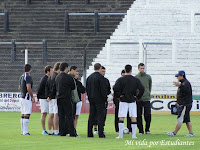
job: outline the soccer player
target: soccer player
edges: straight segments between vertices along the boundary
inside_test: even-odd
[[[114,97],[113,101],[115,105],[115,130],[118,134],[119,130],[119,125],[118,127],[119,121],[118,115],[119,107],[119,101],[116,97],[116,95],[114,92]],[[125,70],[122,70],[121,73],[121,77],[125,76]]]
[[[194,135],[192,128],[192,125],[190,121],[190,111],[192,107],[192,101],[193,103],[192,96],[192,87],[190,83],[186,78],[186,75],[184,71],[179,71],[178,74],[175,75],[176,78],[177,76],[178,82],[182,83],[180,85],[176,82],[175,81],[174,85],[178,86],[177,97],[177,101],[176,105],[178,105],[178,112],[177,123],[174,131],[172,132],[166,132],[167,135],[172,136],[176,136],[177,133],[180,129],[183,123],[186,123],[187,129],[188,127],[189,134],[186,135],[186,137],[193,137]]]
[[[142,115],[144,109],[144,117],[146,124],[145,129],[145,133],[147,134],[151,134],[150,130],[151,116],[151,104],[150,102],[151,98],[152,80],[151,76],[145,73],[144,68],[145,70],[145,65],[142,63],[141,62],[138,66],[139,73],[134,77],[138,78],[140,80],[145,89],[143,96],[137,102],[137,125],[139,130],[139,134],[144,134],[143,126]]]
[[[132,71],[132,66],[130,65],[126,65],[125,68],[125,72],[126,72],[125,76],[118,79],[115,84],[113,88],[114,91],[116,95],[116,98],[120,101],[119,106],[119,111],[118,115],[119,119],[119,136],[116,138],[123,138],[124,119],[127,115],[128,111],[129,113],[129,117],[131,117],[132,136],[132,138],[137,138],[136,135],[137,122],[136,119],[137,115],[136,110],[136,100],[141,98],[144,92],[144,88],[139,79],[136,78],[131,75]],[[139,92],[137,95],[137,91]]]
[[[19,88],[21,92],[21,124],[21,134],[24,135],[30,135],[30,133],[28,131],[29,120],[32,110],[32,101],[34,104],[35,100],[35,97],[34,99],[32,90],[33,82],[32,78],[30,74],[32,70],[32,68],[30,64],[26,64],[24,67],[24,72],[25,72],[20,78]]]
[[[96,117],[97,119],[97,121],[99,138],[105,138],[105,136],[103,132],[103,129],[105,117],[105,104],[107,100],[107,92],[106,81],[104,77],[100,74],[101,70],[101,64],[97,63],[94,66],[94,70],[95,72],[93,73],[87,78],[86,83],[86,89],[90,106],[90,112],[88,122],[88,137],[94,137],[92,131],[95,119]]]
[[[47,83],[48,78],[52,72],[53,71],[52,67],[48,65],[49,66],[45,66],[44,70],[45,74],[40,80],[40,83],[38,87],[37,97],[40,103],[41,111],[42,115],[41,113],[41,122],[43,131],[42,134],[44,135],[48,135],[48,131],[47,133],[45,126],[45,122],[47,114],[48,112],[49,114],[49,103],[45,100],[47,100],[47,93],[44,92],[46,92],[45,88]]]
[[[72,90],[76,89],[75,88],[75,83],[72,77],[68,74],[67,75],[68,69],[68,65],[66,62],[62,62],[60,65],[60,74],[56,77],[54,86],[52,92],[49,96],[48,100],[56,96],[57,98],[58,107],[59,119],[60,128],[59,129],[59,135],[62,136],[66,136],[67,132],[70,136],[71,137],[78,137],[78,136],[74,127],[73,111],[72,100]]]
[[[84,94],[85,92],[85,88],[79,80],[78,81],[79,76],[79,72],[77,70],[77,74],[75,75],[75,79],[77,87],[78,95],[79,95],[80,103],[79,101],[76,105],[75,111],[76,110],[74,123],[75,129],[76,129],[78,118],[81,112],[82,103],[81,98],[81,94]]]
[[[58,129],[59,129],[58,115],[58,111],[57,100],[55,97],[51,97],[51,100],[49,102],[49,114],[48,123],[49,135],[58,135],[59,131]],[[53,88],[55,83],[55,79],[57,75],[58,75],[60,71],[59,69],[60,63],[58,62],[54,65],[53,72],[53,73],[49,75],[51,76],[49,76],[47,81],[46,88],[48,95],[47,97],[49,97],[49,95],[52,95]],[[53,130],[52,132],[52,128],[53,126]]]

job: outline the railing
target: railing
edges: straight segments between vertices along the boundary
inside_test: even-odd
[[[32,0],[26,0],[26,4],[28,5],[32,3]],[[55,0],[55,4],[58,5],[60,4],[60,0]],[[90,4],[90,0],[85,0],[86,5],[87,4]]]
[[[69,24],[70,24],[69,16],[94,16],[94,31],[95,33],[99,32],[99,16],[114,16],[125,15],[128,13],[99,13],[98,11],[94,11],[94,13],[69,13],[66,9],[65,14],[65,32],[70,32],[70,28]]]
[[[5,13],[0,13],[0,16],[4,16],[4,32],[8,32],[9,30],[9,16],[8,11],[3,12]]]
[[[11,47],[11,62],[15,62],[16,60],[16,49],[17,45],[41,45],[42,43],[43,47],[43,63],[46,63],[47,61],[47,56],[48,58],[47,53],[47,42],[48,41],[44,40],[41,42],[16,42],[16,40],[12,40],[11,42],[0,42],[0,45],[11,45],[12,49]]]

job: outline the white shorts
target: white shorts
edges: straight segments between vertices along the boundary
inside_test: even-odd
[[[129,112],[129,117],[137,117],[137,115],[136,102],[128,103],[124,102],[120,102],[119,104],[119,108],[118,117],[127,117],[127,113]]]
[[[39,99],[41,111],[41,113],[49,113],[49,102],[46,101],[46,99]]]
[[[76,106],[76,115],[80,115],[81,111],[82,103],[82,101],[81,101],[77,103]]]
[[[51,99],[49,102],[49,114],[58,114],[58,108],[57,103],[57,99]]]
[[[20,98],[21,102],[21,114],[31,114],[32,110],[32,101],[31,100],[27,100],[23,98]]]

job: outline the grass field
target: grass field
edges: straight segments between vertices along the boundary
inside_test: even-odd
[[[117,135],[114,130],[114,115],[108,115],[107,118],[105,130],[107,132],[106,139],[100,139],[96,136],[93,138],[87,138],[87,124],[88,114],[81,114],[78,123],[77,131],[81,137],[79,138],[64,137],[43,135],[40,133],[42,132],[40,122],[40,113],[33,113],[30,120],[29,129],[31,136],[22,136],[20,130],[20,113],[0,112],[0,119],[1,117],[0,126],[0,150],[60,150],[58,149],[67,150],[71,149],[76,150],[98,150],[96,149],[103,150],[131,149],[144,150],[148,149],[157,150],[167,150],[170,148],[174,150],[194,150],[200,150],[200,138],[199,134],[200,128],[200,121],[199,116],[191,116],[191,120],[193,125],[193,129],[196,137],[184,137],[188,132],[185,123],[182,127],[180,131],[176,137],[169,137],[163,132],[168,131],[173,131],[176,121],[176,116],[168,115],[153,115],[152,118],[151,130],[152,134],[150,135],[137,135],[138,139],[134,140],[131,139],[131,135],[124,135],[124,139],[114,139]],[[193,145],[174,145],[172,144],[179,140],[179,144],[186,144],[186,142],[191,142],[189,143]],[[173,143],[167,143],[171,141]]]

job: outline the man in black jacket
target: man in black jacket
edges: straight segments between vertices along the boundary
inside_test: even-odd
[[[41,78],[40,83],[38,87],[37,98],[39,100],[40,104],[41,111],[42,115],[41,116],[41,122],[43,131],[42,134],[44,135],[48,135],[48,131],[47,133],[45,126],[45,122],[46,118],[48,112],[49,114],[49,103],[45,100],[47,100],[47,93],[45,93],[46,91],[45,89],[47,81],[49,76],[52,72],[53,71],[51,66],[48,65],[47,67],[46,65],[44,69],[45,75]]]
[[[185,72],[183,71],[180,71],[174,76],[177,77],[178,81],[182,83],[179,85],[179,83],[177,82],[173,83],[177,86],[180,86],[178,88],[177,95],[177,101],[176,105],[178,105],[178,112],[177,123],[174,131],[172,132],[166,132],[167,135],[172,136],[176,136],[177,132],[178,132],[182,125],[182,123],[186,123],[187,129],[188,127],[189,134],[186,135],[186,137],[193,137],[194,135],[192,128],[192,125],[190,121],[190,111],[192,107],[192,101],[193,103],[192,96],[192,88],[190,83],[186,78]]]
[[[99,138],[105,138],[105,136],[103,132],[104,121],[105,115],[105,104],[107,100],[106,79],[100,74],[101,68],[101,64],[97,63],[94,66],[94,68],[95,72],[90,75],[87,79],[86,84],[86,90],[90,104],[90,111],[88,123],[88,137],[93,137],[93,133],[92,131],[95,120],[95,117],[97,120],[98,130]]]
[[[119,111],[118,115],[119,119],[119,136],[116,138],[123,138],[124,119],[127,115],[128,111],[129,113],[129,117],[131,117],[132,136],[132,138],[137,138],[136,135],[137,124],[136,119],[137,115],[136,108],[136,100],[141,98],[144,92],[144,88],[142,84],[139,79],[136,78],[131,75],[132,71],[132,66],[130,65],[126,65],[125,68],[125,72],[126,72],[125,76],[118,79],[115,84],[113,88],[114,91],[116,95],[116,98],[120,101],[119,106]],[[139,91],[138,95],[137,92],[137,91]]]
[[[76,131],[74,127],[74,122],[73,115],[72,110],[73,112],[72,103],[72,90],[76,89],[75,88],[75,84],[73,78],[69,75],[67,74],[68,70],[68,64],[65,62],[64,62],[60,64],[60,74],[56,76],[55,82],[52,93],[49,97],[48,99],[52,99],[51,98],[56,96],[57,99],[58,109],[59,122],[60,126],[59,131],[59,135],[64,136],[68,133],[70,134],[70,137],[77,137]],[[64,126],[66,125],[67,127]]]

